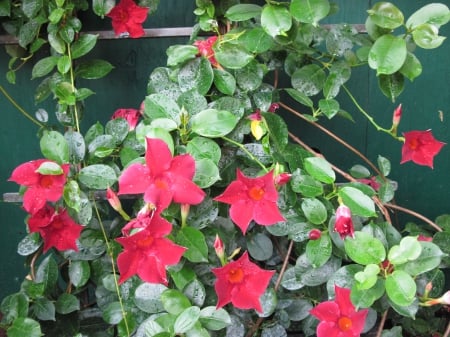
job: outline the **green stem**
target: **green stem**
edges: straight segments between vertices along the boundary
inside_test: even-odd
[[[7,92],[0,84],[0,90],[2,93],[15,108],[20,112],[27,118],[35,124],[39,126],[40,127],[44,127],[44,125],[34,118],[29,114],[20,106],[18,104]]]
[[[130,337],[130,329],[128,325],[127,317],[127,314],[124,308],[123,301],[120,292],[120,290],[116,275],[117,275],[116,270],[113,253],[112,254],[112,249],[107,236],[103,223],[96,204],[95,199],[93,199],[93,203],[97,218],[104,238],[108,254],[110,256],[112,269],[113,272],[116,291],[121,309],[126,331],[128,337]]]
[[[270,171],[254,156],[251,152],[246,149],[244,145],[233,140],[224,136],[221,137],[221,138],[226,141],[238,147],[244,152],[255,162],[266,172]]]
[[[75,78],[73,68],[73,62],[71,54],[71,50],[70,45],[67,45],[67,48],[69,60],[71,65],[70,68],[70,76],[71,84],[74,94],[75,92]],[[76,131],[80,133],[79,119],[76,101],[75,100],[74,109],[74,114]]]

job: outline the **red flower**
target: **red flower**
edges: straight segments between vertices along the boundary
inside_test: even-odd
[[[142,25],[145,21],[147,17],[148,13],[148,8],[141,7],[137,5],[133,0],[121,0],[118,5],[112,8],[112,10],[106,15],[112,19],[112,24],[115,34],[118,35],[125,33],[127,33],[133,38],[138,38],[144,35],[144,31]]]
[[[123,231],[124,237],[120,237],[115,240],[123,246],[124,251],[120,253],[117,259],[118,268],[120,273],[119,283],[123,283],[132,276],[137,274],[143,281],[151,283],[161,283],[167,285],[166,266],[177,264],[181,258],[186,248],[179,246],[175,244],[164,236],[170,233],[172,229],[172,225],[158,214],[152,214],[139,217],[127,224]],[[138,231],[131,235],[133,229]]]
[[[195,173],[195,162],[192,156],[188,154],[180,155],[173,157],[166,143],[162,139],[147,138],[147,148],[145,156],[146,165],[139,163],[135,163],[126,168],[119,179],[119,190],[118,194],[137,194],[144,193],[144,200],[148,203],[155,205],[158,211],[162,211],[173,201],[177,203],[193,205],[198,204],[203,200],[205,194],[192,180]]]
[[[441,149],[445,144],[445,143],[436,140],[433,136],[430,129],[425,131],[411,131],[404,133],[405,142],[402,148],[402,153],[401,164],[406,162],[411,161],[419,165],[429,166],[429,167],[433,168],[433,160],[434,156],[438,154]]]
[[[117,109],[112,116],[111,119],[122,118],[126,120],[128,122],[130,131],[134,130],[138,122],[141,115],[140,111],[136,109]]]
[[[231,204],[230,211],[230,217],[242,231],[244,235],[252,219],[260,225],[271,225],[285,220],[281,214],[277,206],[278,194],[275,185],[272,171],[263,176],[255,178],[249,178],[243,175],[239,169],[237,171],[237,179],[231,183],[221,195],[217,196],[214,200],[225,203]]]
[[[52,247],[54,247],[60,251],[72,249],[78,251],[76,241],[79,237],[83,227],[75,222],[68,214],[66,209],[56,211],[50,205],[46,205],[28,219],[28,224],[30,232],[39,232],[44,242],[44,253]]]
[[[66,181],[66,177],[69,171],[69,164],[59,165],[52,161],[45,159],[36,160],[24,163],[15,168],[9,180],[28,187],[24,194],[23,201],[23,205],[26,211],[32,214],[34,214],[44,206],[47,201],[55,202],[61,198]],[[47,165],[54,166],[55,172],[59,166],[61,174],[42,174],[38,171]]]
[[[321,321],[316,329],[317,337],[359,337],[365,325],[365,320],[368,313],[368,309],[356,311],[355,308],[350,299],[350,289],[342,288],[335,285],[335,300],[323,302],[310,310],[310,313],[316,317]]]
[[[194,46],[198,47],[199,54],[203,56],[209,60],[209,61],[214,67],[219,68],[220,66],[216,59],[215,60],[213,46],[216,42],[218,37],[216,36],[212,36],[204,40],[198,40],[194,42]]]
[[[354,237],[354,229],[351,216],[351,212],[349,208],[348,207],[344,205],[340,205],[336,210],[334,231],[336,231],[340,236],[343,240],[346,236],[349,236]]]
[[[264,293],[269,283],[274,271],[268,271],[260,268],[249,260],[247,251],[237,260],[229,263],[222,267],[211,269],[217,278],[215,285],[215,290],[218,296],[217,309],[231,302],[236,308],[245,309],[249,309],[253,308],[262,313],[262,308],[259,300],[260,296]]]

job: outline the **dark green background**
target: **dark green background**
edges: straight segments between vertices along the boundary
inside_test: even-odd
[[[412,83],[407,82],[405,91],[394,105],[379,92],[374,72],[366,68],[355,71],[348,86],[363,107],[386,127],[390,126],[393,110],[399,103],[403,103],[403,116],[399,131],[432,129],[436,138],[450,144],[449,128],[450,114],[448,107],[450,100],[450,91],[448,85],[450,74],[450,44],[447,40],[439,49],[428,52],[419,52],[418,55],[424,67],[424,73]],[[414,209],[433,219],[440,214],[450,212],[449,147],[445,146],[435,160],[435,170],[410,163],[399,165],[402,145],[386,135],[377,133],[362,117],[342,93],[338,98],[342,107],[354,116],[356,125],[346,120],[335,120],[324,123],[340,136],[350,142],[374,161],[380,153],[392,161],[393,171],[390,177],[400,184],[395,200],[400,205]],[[187,43],[188,37],[171,37],[173,38],[123,39],[108,40],[99,42],[93,56],[108,60],[116,67],[106,80],[92,81],[88,85],[97,94],[87,99],[82,131],[96,121],[105,122],[118,107],[138,108],[145,95],[148,76],[155,67],[166,65],[166,48],[174,43]],[[0,112],[1,116],[0,133],[0,193],[18,191],[18,185],[6,181],[13,169],[23,162],[41,157],[37,135],[37,128],[24,117],[0,93]],[[0,202],[0,300],[9,293],[17,291],[27,270],[24,266],[24,258],[16,253],[17,244],[25,234],[24,218],[26,214],[18,204]],[[333,163],[347,169],[361,162],[347,150],[331,141],[321,132],[287,115],[289,125],[294,127],[295,133],[313,147],[318,148]],[[179,0],[162,0],[156,14],[149,17],[146,28],[178,27],[193,26],[195,1]],[[31,115],[39,108],[45,108],[51,116],[54,112],[54,105],[51,101],[35,106],[33,96],[38,80],[30,80],[31,64],[18,73],[16,86],[6,83],[4,75],[0,75],[0,85]],[[328,21],[335,23],[364,23],[366,11],[376,1],[350,0],[340,0],[340,13]],[[407,16],[420,7],[433,1],[407,0],[394,0],[396,4]],[[6,73],[9,58],[1,47],[0,52],[0,74]],[[450,36],[450,27],[443,27],[441,35]],[[107,17],[102,27],[110,27]],[[439,117],[439,109],[443,114],[443,122]],[[401,217],[401,226],[407,218]]]

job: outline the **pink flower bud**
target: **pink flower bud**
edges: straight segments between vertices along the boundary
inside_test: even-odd
[[[419,234],[417,238],[418,242],[419,241],[431,242],[433,239],[432,237],[426,236],[422,234]]]
[[[318,240],[321,236],[321,231],[318,229],[313,229],[309,232],[309,236],[308,234],[310,240]]]
[[[119,212],[122,208],[121,203],[117,195],[112,189],[108,187],[106,191],[106,196],[107,200],[113,209]]]
[[[351,212],[349,208],[345,205],[341,205],[337,208],[335,216],[335,224],[334,228],[335,232],[339,233],[339,234],[342,240],[343,239],[348,236],[349,236],[353,238],[354,236],[354,229],[351,216]]]
[[[277,111],[276,110],[280,109],[279,108],[279,104],[277,103],[272,103],[269,108],[268,111],[273,113]]]
[[[400,103],[399,106],[394,110],[393,117],[393,126],[395,127],[399,125],[401,119],[402,113],[402,106]]]

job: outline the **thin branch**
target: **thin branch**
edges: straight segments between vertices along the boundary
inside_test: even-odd
[[[446,330],[443,336],[444,337],[449,337],[450,335],[450,321],[447,326]]]
[[[385,322],[387,318],[388,310],[386,310],[383,314],[381,318],[381,319],[377,332],[376,337],[381,337],[383,330]]]
[[[443,231],[441,227],[436,224],[436,223],[424,216],[418,213],[407,208],[392,204],[386,202],[385,206],[392,209],[398,210],[411,215],[425,222],[435,229],[436,231],[441,232]]]

